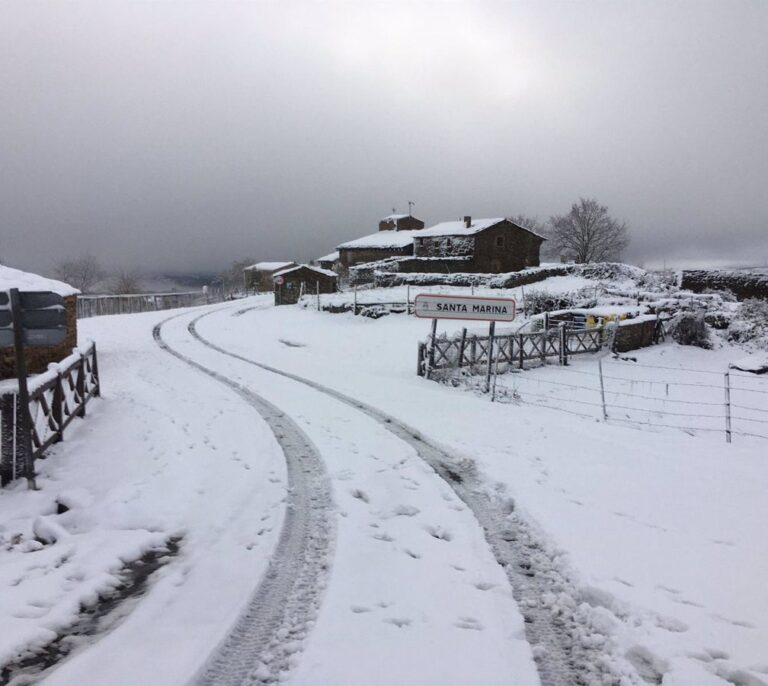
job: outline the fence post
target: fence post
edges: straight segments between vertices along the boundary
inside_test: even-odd
[[[432,322],[430,340],[430,347],[429,351],[428,364],[426,374],[426,378],[429,379],[434,366],[435,358],[436,332],[437,326],[437,319],[433,319]]]
[[[566,322],[560,322],[558,326],[560,354],[560,365],[568,365],[568,352],[567,343]]]
[[[728,368],[724,375],[725,406],[725,425],[726,439],[727,443],[731,443],[732,439],[731,430],[731,411],[730,388],[730,368]]]
[[[92,365],[91,370],[94,386],[94,397],[101,397],[101,386],[98,365],[96,343],[92,342],[91,346],[92,354]]]
[[[358,307],[357,288],[357,284],[355,284],[354,289],[354,307],[353,311],[354,315],[358,315]]]
[[[519,368],[522,370],[524,366],[524,361],[525,357],[524,352],[524,334],[520,333],[519,336]]]
[[[63,412],[64,398],[62,374],[58,370],[54,388],[51,411],[53,419],[56,425],[57,442],[63,441]]]
[[[76,391],[80,404],[80,408],[77,412],[77,416],[85,418],[86,414],[85,391],[85,362],[84,357],[81,353],[79,363],[77,364]]]
[[[316,287],[317,307],[317,311],[320,311],[321,307],[320,306],[320,288],[319,281],[320,280],[316,281]]]
[[[470,365],[473,366],[477,363],[477,336],[478,335],[474,334],[471,341],[470,350]]]
[[[407,288],[407,303],[406,314],[410,314],[410,286],[408,283]]]
[[[487,365],[485,391],[486,393],[490,391],[490,379],[492,371],[495,325],[495,321],[491,321],[489,325],[488,361]]]
[[[426,347],[423,342],[419,342],[418,346],[417,367],[417,376],[425,376],[424,363],[426,352]]]
[[[462,327],[462,332],[460,341],[459,352],[457,360],[457,368],[461,368],[463,361],[465,348],[467,329]]]
[[[602,364],[602,360],[600,357],[598,360],[598,365],[600,385],[601,398],[602,408],[603,417],[604,421],[608,419],[607,414],[605,394],[604,381]]]

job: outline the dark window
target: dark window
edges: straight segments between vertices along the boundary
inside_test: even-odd
[[[497,236],[495,240],[495,243],[496,247],[504,247],[504,237],[502,236]]]
[[[447,240],[446,238],[446,248],[449,249],[452,247],[452,241],[449,237]]]

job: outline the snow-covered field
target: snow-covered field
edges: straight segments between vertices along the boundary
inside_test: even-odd
[[[438,384],[415,376],[416,343],[427,335],[428,323],[403,314],[371,319],[291,307],[271,308],[269,296],[181,312],[96,318],[81,322],[82,334],[98,341],[104,397],[39,467],[41,491],[29,493],[21,483],[0,492],[0,617],[0,664],[46,643],[115,583],[122,564],[176,536],[181,547],[152,578],[147,590],[102,632],[45,675],[45,684],[182,684],[199,675],[264,576],[286,521],[287,475],[280,445],[262,415],[231,388],[161,349],[153,338],[154,325],[178,313],[160,329],[168,347],[278,407],[294,422],[321,456],[332,494],[327,558],[308,608],[254,665],[257,684],[279,677],[293,684],[537,684],[549,657],[541,645],[532,647],[524,618],[540,610],[548,617],[575,616],[582,623],[570,638],[581,649],[604,656],[603,683],[687,685],[768,683],[768,553],[762,528],[768,514],[768,441],[743,435],[726,445],[720,418],[686,425],[715,431],[668,428],[660,417],[671,407],[708,415],[722,398],[718,385],[727,362],[745,355],[725,345],[711,352],[668,343],[631,354],[638,362],[605,362],[623,382],[611,389],[651,397],[641,413],[624,418],[616,407],[603,422],[600,408],[577,404],[595,392],[547,385],[548,381],[594,388],[596,362],[585,355],[566,370],[554,367],[499,377],[500,403],[469,389]],[[536,599],[516,597],[471,498],[436,473],[413,447],[367,413],[323,391],[248,363],[248,359],[283,370],[364,402],[406,425],[465,467],[477,490],[509,504],[510,517],[520,518],[561,591]],[[560,277],[544,282],[550,293],[590,285]],[[768,408],[768,394],[752,394],[753,418]],[[526,401],[526,387],[536,383],[537,403]],[[767,383],[744,379],[759,391]],[[56,515],[58,502],[70,509]]]

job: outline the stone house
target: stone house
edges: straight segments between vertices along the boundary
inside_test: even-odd
[[[301,294],[334,293],[337,289],[337,276],[335,272],[303,264],[277,272],[274,276],[274,289],[275,305],[285,305],[297,303]]]
[[[16,287],[20,292],[47,291],[56,293],[64,298],[66,313],[67,334],[64,342],[56,346],[25,348],[25,356],[28,372],[32,374],[45,372],[49,364],[58,362],[71,354],[72,350],[77,344],[77,298],[78,290],[65,283],[8,267],[0,265],[0,291],[7,291]],[[1,347],[0,352],[0,379],[15,378],[15,356],[13,347]]]
[[[298,266],[295,262],[260,262],[245,268],[243,271],[246,291],[260,293],[273,291],[273,276],[279,271]]]
[[[476,273],[503,273],[516,271],[540,265],[540,249],[545,238],[504,218],[484,219],[473,220],[468,216],[462,221],[444,222],[419,232],[414,238],[414,257],[425,265],[422,271],[429,272],[428,263],[430,259],[461,258],[462,262],[452,271],[464,271]]]

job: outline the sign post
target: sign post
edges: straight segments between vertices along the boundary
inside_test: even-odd
[[[32,424],[29,409],[29,396],[27,382],[27,372],[24,351],[24,338],[19,293],[17,289],[10,289],[10,302],[13,324],[16,369],[18,384],[18,392],[20,411],[18,420],[21,424],[22,448],[24,452],[24,463],[23,472],[29,488],[36,490],[33,461],[33,453],[31,435]]]
[[[490,391],[490,378],[493,367],[493,353],[495,333],[495,325],[496,321],[507,322],[513,321],[516,315],[516,302],[511,298],[491,298],[471,296],[459,296],[436,294],[418,294],[414,301],[414,313],[415,317],[432,319],[430,347],[426,377],[428,378],[434,365],[437,319],[449,319],[479,321],[489,321],[489,338],[486,377],[486,392]],[[459,365],[461,365],[466,330],[463,331]]]

